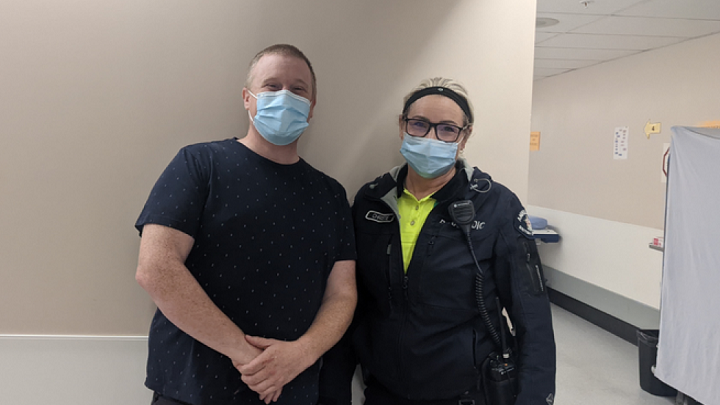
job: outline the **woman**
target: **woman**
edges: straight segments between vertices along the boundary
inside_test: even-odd
[[[359,302],[354,323],[345,340],[353,349],[362,367],[366,385],[365,396],[367,405],[390,404],[552,404],[554,399],[555,349],[550,310],[541,267],[525,210],[514,194],[460,157],[472,130],[474,119],[473,109],[464,87],[450,79],[434,78],[423,82],[405,98],[402,113],[399,118],[400,151],[407,162],[362,187],[356,196],[353,211],[358,254],[357,267]],[[338,347],[327,356],[325,374],[342,375],[335,366],[342,348]],[[330,394],[340,386],[322,387],[325,402],[337,402],[342,396]],[[514,339],[510,334],[498,304],[505,308],[515,331]],[[503,341],[512,352],[507,361],[496,357],[503,353]],[[517,376],[517,384],[493,383],[508,376]],[[355,360],[345,355],[346,369],[352,369]]]

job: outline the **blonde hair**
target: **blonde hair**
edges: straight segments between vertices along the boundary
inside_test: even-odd
[[[312,66],[308,58],[295,46],[287,44],[277,44],[268,47],[257,53],[250,63],[245,85],[246,88],[250,89],[253,79],[254,69],[258,62],[264,55],[275,54],[284,56],[293,57],[303,60],[307,65],[310,71],[312,78],[312,101],[316,98],[317,91],[316,82],[316,77]]]
[[[469,125],[474,123],[474,113],[473,106],[469,98],[466,88],[461,84],[453,79],[440,77],[424,79],[419,85],[404,97],[403,102],[403,106],[405,106],[410,98],[417,92],[426,88],[435,87],[442,87],[451,90],[456,93],[466,101],[470,112],[470,117],[466,113],[465,121],[466,119],[465,125]]]

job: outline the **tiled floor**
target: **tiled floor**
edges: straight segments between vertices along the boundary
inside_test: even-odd
[[[553,319],[557,348],[557,386],[556,405],[670,405],[675,403],[675,397],[660,397],[649,394],[641,389],[639,383],[638,356],[638,347],[556,306],[553,306]]]
[[[558,307],[553,305],[553,319],[557,349],[557,384],[555,405],[675,405],[675,397],[660,397],[652,395],[642,390],[639,384],[638,355],[638,347]],[[362,404],[362,389],[358,377],[354,383],[354,404]]]

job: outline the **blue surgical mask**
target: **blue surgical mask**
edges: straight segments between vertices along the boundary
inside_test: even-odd
[[[457,143],[447,143],[442,141],[421,137],[414,137],[405,133],[400,151],[412,169],[423,178],[430,179],[438,177],[448,172],[455,164],[458,147]]]
[[[287,145],[297,140],[309,124],[307,121],[311,105],[310,101],[287,90],[260,93],[256,96],[252,92],[248,92],[257,99],[257,112],[254,119],[248,114],[258,132],[269,142],[275,145],[282,146]]]

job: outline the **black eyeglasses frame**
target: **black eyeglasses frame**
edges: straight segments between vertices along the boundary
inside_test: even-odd
[[[435,129],[436,138],[440,141],[447,143],[453,143],[457,142],[460,138],[462,134],[468,127],[468,125],[461,127],[456,125],[443,122],[434,123],[426,120],[420,119],[411,119],[407,117],[403,117],[403,121],[405,122],[405,132],[409,135],[415,137],[425,137],[429,134],[431,130]],[[445,125],[453,127],[459,129],[457,136],[452,141],[440,139],[437,130],[437,125]],[[408,132],[408,122],[412,120],[413,121],[418,121],[426,123],[429,125],[427,130],[424,135],[413,135]]]

